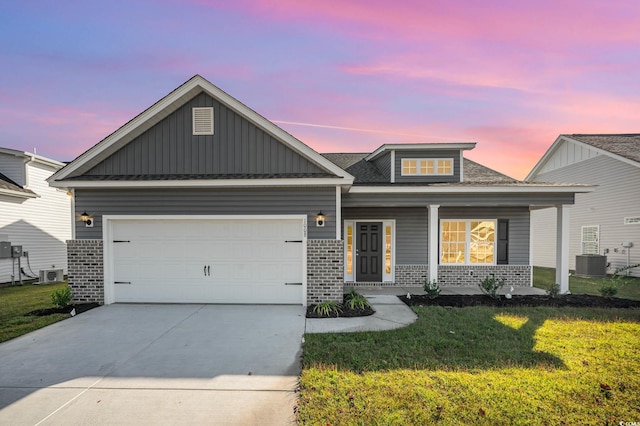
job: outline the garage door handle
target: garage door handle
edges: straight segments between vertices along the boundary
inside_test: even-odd
[[[285,240],[285,243],[301,243],[304,241],[300,240]]]
[[[210,275],[210,266],[211,265],[207,266],[207,273],[209,277]]]
[[[206,264],[203,269],[204,276],[208,275],[207,274],[207,269]]]
[[[302,283],[285,283],[285,285],[302,285]]]

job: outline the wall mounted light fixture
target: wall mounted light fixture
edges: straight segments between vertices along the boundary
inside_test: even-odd
[[[324,214],[323,214],[321,210],[316,216],[316,226],[319,227],[324,227],[326,219]]]
[[[81,215],[80,217],[83,223],[84,222],[85,223],[85,227],[93,227],[93,220],[92,218],[85,210]]]

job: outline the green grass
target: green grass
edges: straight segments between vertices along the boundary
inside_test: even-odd
[[[581,294],[600,295],[598,289],[602,286],[603,278],[584,278],[571,275],[569,281],[569,289],[572,294]],[[540,288],[545,290],[549,289],[550,285],[556,282],[555,275],[555,269],[551,268],[534,267],[533,274],[533,283],[534,287]],[[616,297],[636,300],[640,300],[640,278],[633,277],[629,277],[624,284],[619,287]]]
[[[640,419],[640,309],[511,308],[507,309],[483,307],[464,308],[416,307],[417,322],[408,327],[392,331],[380,332],[305,335],[298,418],[301,425],[411,425],[434,424],[450,425],[471,424],[498,425],[613,424]]]
[[[39,309],[52,308],[51,293],[57,289],[63,289],[68,286],[65,282],[51,285],[36,285],[26,284],[22,286],[12,286],[0,288],[0,343],[46,326],[71,316],[68,314],[57,314],[39,317],[35,316],[26,317],[24,314]]]

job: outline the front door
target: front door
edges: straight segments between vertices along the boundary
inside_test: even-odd
[[[382,282],[382,222],[357,222],[356,243],[356,282]]]

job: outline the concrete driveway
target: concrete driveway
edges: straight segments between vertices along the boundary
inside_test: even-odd
[[[97,308],[0,345],[0,424],[12,425],[149,424],[284,425],[293,423],[301,343],[305,325],[305,309],[300,306],[188,305],[114,305]]]

